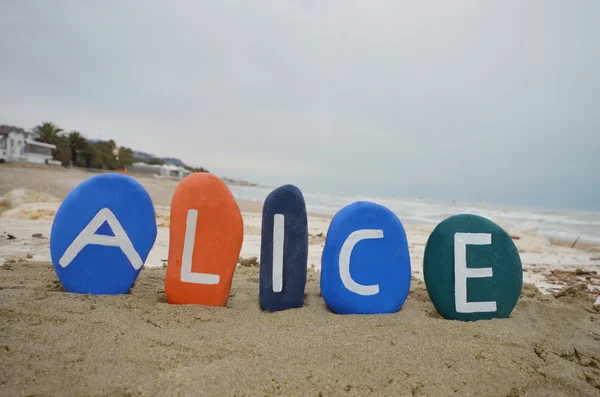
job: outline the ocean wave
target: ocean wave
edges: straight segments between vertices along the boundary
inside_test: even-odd
[[[346,205],[356,201],[371,201],[385,206],[397,214],[401,221],[405,224],[421,224],[434,225],[453,215],[466,213],[482,216],[500,224],[504,227],[525,230],[534,230],[538,233],[549,238],[572,240],[577,238],[581,241],[596,243],[600,241],[600,212],[583,212],[560,210],[538,209],[498,206],[486,203],[476,204],[470,204],[424,200],[409,200],[367,196],[351,195],[338,195],[322,193],[305,193],[305,201],[309,212],[333,215]],[[235,198],[249,200],[264,200],[271,190],[267,188],[242,186],[230,186]]]

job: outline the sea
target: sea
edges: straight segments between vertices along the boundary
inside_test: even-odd
[[[507,206],[484,203],[462,203],[450,201],[440,201],[421,199],[406,199],[362,196],[358,195],[342,195],[319,193],[303,192],[308,212],[329,215],[333,215],[343,207],[355,201],[368,201],[383,205],[393,211],[404,224],[436,225],[443,220],[453,215],[460,214],[472,214],[485,217],[508,229],[517,230],[530,230],[549,238],[600,244],[600,212],[591,212],[557,209],[533,208]],[[272,190],[271,188],[248,186],[229,186],[236,199],[263,201]]]

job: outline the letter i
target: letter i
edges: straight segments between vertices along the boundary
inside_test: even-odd
[[[275,311],[296,308],[303,306],[306,281],[308,250],[308,232],[306,208],[303,195],[297,187],[290,185],[284,185],[270,193],[265,200],[263,209],[261,247],[259,287],[259,300],[261,309],[267,311]]]

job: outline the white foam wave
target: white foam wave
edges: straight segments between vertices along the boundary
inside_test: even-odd
[[[343,207],[355,201],[370,201],[386,206],[398,215],[401,221],[406,224],[422,224],[435,225],[450,216],[463,213],[467,213],[482,216],[500,224],[504,227],[525,230],[533,230],[549,238],[572,240],[579,238],[580,241],[600,243],[600,212],[583,212],[560,210],[519,208],[515,207],[497,206],[486,203],[476,204],[469,204],[423,200],[411,200],[382,198],[366,196],[349,196],[318,193],[304,193],[308,211],[322,214],[333,215]],[[231,190],[236,198],[248,200],[264,200],[271,190],[267,188],[231,186]]]

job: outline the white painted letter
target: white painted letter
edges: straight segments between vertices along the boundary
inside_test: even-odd
[[[285,219],[283,214],[274,214],[273,239],[273,252],[272,275],[272,284],[273,292],[281,292],[283,288],[283,259],[284,251],[283,253],[284,237],[284,221]]]
[[[183,282],[199,284],[205,284],[214,285],[219,283],[220,279],[220,275],[216,274],[200,273],[192,273],[192,259],[195,240],[196,226],[198,214],[198,211],[194,209],[190,209],[188,212],[186,222],[186,229],[182,259],[181,274],[181,279]]]
[[[90,245],[110,246],[119,247],[127,257],[134,269],[138,270],[143,266],[143,262],[123,228],[111,210],[107,208],[102,208],[78,235],[64,253],[59,262],[60,266],[64,268],[68,266],[77,256],[85,246]],[[115,235],[113,236],[95,234],[98,229],[106,221]]]
[[[456,311],[460,313],[495,312],[497,309],[495,301],[485,302],[467,302],[467,278],[484,278],[493,276],[493,268],[467,268],[466,257],[466,245],[487,245],[491,244],[492,236],[488,233],[455,233],[454,240],[455,279],[455,301]]]
[[[353,280],[350,274],[350,259],[353,248],[359,241],[367,239],[378,239],[383,238],[383,230],[377,229],[364,229],[352,232],[342,246],[339,257],[339,266],[340,276],[344,286],[349,290],[357,294],[366,296],[369,295],[375,295],[379,293],[379,284],[369,285],[363,285],[359,284]]]

